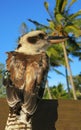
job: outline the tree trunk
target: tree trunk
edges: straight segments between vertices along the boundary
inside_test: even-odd
[[[68,78],[68,74],[67,67],[65,67],[66,79],[67,87],[69,98],[71,98],[70,90]]]
[[[71,86],[72,86],[73,94],[74,99],[77,100],[75,88],[73,81],[72,74],[69,63],[66,50],[64,43],[65,42],[62,42],[63,52],[64,50],[64,55],[66,63],[67,68],[69,73]]]
[[[48,90],[49,99],[53,99],[51,94],[48,84],[48,80],[46,83],[47,92]]]

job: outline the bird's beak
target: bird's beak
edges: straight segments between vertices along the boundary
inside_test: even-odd
[[[52,44],[59,43],[66,41],[68,38],[69,37],[61,36],[48,36],[47,40]]]

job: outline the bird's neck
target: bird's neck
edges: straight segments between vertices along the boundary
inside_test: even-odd
[[[22,53],[28,55],[33,55],[40,54],[44,52],[45,54],[45,50],[41,49],[43,50],[38,50],[34,48],[30,48],[22,47],[23,48],[16,49],[15,52]]]

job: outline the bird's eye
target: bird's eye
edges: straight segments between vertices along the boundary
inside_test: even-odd
[[[45,39],[44,38],[45,35],[41,33],[37,36],[41,39]]]
[[[29,43],[34,44],[37,42],[37,36],[33,36],[35,37],[28,37],[27,40]]]

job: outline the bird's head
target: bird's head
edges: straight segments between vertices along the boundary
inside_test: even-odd
[[[53,43],[59,43],[66,40],[66,38],[61,38],[57,37],[49,36],[47,34],[40,30],[36,31],[32,31],[20,37],[17,49],[14,51],[26,54],[32,54],[30,55],[37,54],[38,54],[47,50],[48,47]]]

